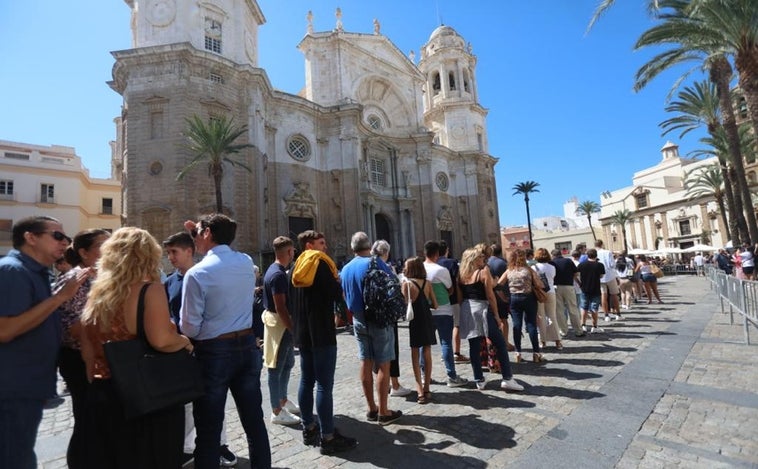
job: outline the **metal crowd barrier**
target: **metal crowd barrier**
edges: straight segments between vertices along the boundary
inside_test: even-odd
[[[730,323],[734,325],[734,315],[735,309],[743,318],[743,322],[745,338],[745,343],[750,346],[750,322],[754,327],[758,327],[758,281],[743,280],[727,274],[713,265],[705,265],[706,276],[711,281],[711,289],[716,291],[719,295],[721,304],[722,313],[726,313],[725,306],[729,305]]]
[[[665,275],[694,275],[697,273],[696,269],[690,266],[685,264],[668,264],[661,267]]]

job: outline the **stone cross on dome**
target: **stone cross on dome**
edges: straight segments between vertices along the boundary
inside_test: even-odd
[[[342,13],[341,8],[337,7],[335,14],[335,15],[337,19],[336,24],[335,31],[340,32],[344,31],[343,30]]]
[[[306,16],[307,22],[307,33],[309,34],[313,34],[314,30],[313,25],[313,16],[314,16],[311,10],[309,10]]]

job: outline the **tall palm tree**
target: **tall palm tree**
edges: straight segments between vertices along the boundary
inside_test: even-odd
[[[588,23],[587,32],[589,32],[596,22],[615,4],[615,0],[601,0],[595,10],[589,24]],[[650,13],[655,12],[658,8],[658,0],[647,0],[646,2],[647,8]]]
[[[726,207],[725,201],[724,179],[720,165],[714,164],[698,168],[685,173],[684,180],[686,192],[690,200],[703,197],[710,197],[714,198],[719,208],[725,230],[726,239],[731,239]]]
[[[744,214],[751,237],[758,237],[758,226],[747,181],[739,145],[739,136],[731,97],[730,84],[732,68],[728,58],[734,52],[733,43],[727,41],[723,33],[715,30],[725,25],[715,18],[715,14],[704,14],[721,5],[722,13],[726,15],[732,2],[721,0],[658,0],[660,10],[658,16],[661,22],[642,34],[635,45],[635,50],[650,46],[668,45],[673,47],[658,54],[640,68],[636,75],[635,90],[641,89],[661,72],[684,62],[695,61],[708,70],[709,78],[716,86],[722,118],[722,123],[728,139],[730,158],[736,177],[733,181],[743,202]],[[741,25],[734,23],[729,26],[739,31]],[[699,8],[708,3],[708,8]],[[735,22],[739,19],[730,16]],[[687,76],[689,72],[680,79],[680,81]],[[733,0],[740,3],[744,0]]]
[[[725,183],[724,193],[729,214],[730,232],[735,236],[748,233],[746,221],[744,215],[742,200],[739,193],[735,195],[732,188],[732,181],[728,167],[728,146],[724,137],[724,132],[720,120],[720,106],[715,83],[707,81],[697,81],[692,86],[688,86],[678,93],[677,98],[667,105],[665,111],[677,114],[658,125],[664,129],[663,136],[676,130],[681,130],[679,137],[681,138],[691,131],[705,125],[711,141],[703,141],[711,144],[711,148],[717,148],[724,151],[701,152],[697,155],[717,156],[721,167],[721,173]],[[731,240],[737,245],[740,241],[736,238]]]
[[[534,248],[529,203],[529,193],[539,192],[538,188],[539,183],[532,181],[524,181],[513,186],[514,193],[511,195],[523,194],[526,210],[528,228],[530,248]]]
[[[626,208],[622,210],[618,210],[611,216],[610,220],[614,223],[620,225],[623,239],[624,250],[628,252],[628,247],[626,229],[625,225],[631,220],[632,216],[632,212]]]
[[[579,215],[586,216],[593,236],[593,240],[597,240],[591,218],[593,213],[597,213],[601,211],[601,206],[597,203],[591,200],[587,200],[580,203],[575,211]]]
[[[185,120],[187,127],[183,134],[187,138],[184,147],[192,154],[192,161],[178,173],[176,179],[181,180],[193,169],[198,165],[207,164],[209,174],[213,179],[217,213],[223,213],[223,203],[221,187],[225,163],[234,167],[240,167],[251,173],[252,169],[243,162],[243,157],[234,158],[231,156],[253,146],[247,143],[239,144],[234,143],[238,138],[247,132],[247,126],[235,126],[232,120],[224,116],[212,119],[207,123],[198,116],[194,115]]]

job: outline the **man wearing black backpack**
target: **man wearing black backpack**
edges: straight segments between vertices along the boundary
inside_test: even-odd
[[[364,280],[373,264],[391,275],[391,269],[379,258],[370,257],[371,242],[365,232],[356,232],[351,239],[351,248],[355,254],[354,258],[344,266],[340,274],[341,281],[347,305],[353,314],[354,332],[358,342],[359,356],[361,361],[360,378],[368,409],[366,416],[368,421],[386,425],[392,423],[401,416],[402,412],[388,409],[388,393],[390,377],[390,363],[394,356],[394,333],[391,325],[377,323],[367,320],[364,299]],[[378,404],[375,399],[374,384],[378,398]],[[377,375],[375,384],[373,374]]]

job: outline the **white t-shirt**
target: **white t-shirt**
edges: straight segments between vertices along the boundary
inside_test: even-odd
[[[452,280],[449,271],[444,267],[432,262],[424,262],[424,266],[427,274],[427,280],[432,286],[438,305],[437,309],[432,310],[432,315],[448,315],[453,316],[452,307],[450,303],[448,289],[453,286]]]
[[[753,267],[755,266],[754,261],[754,257],[751,251],[743,251],[738,255],[740,255],[742,262],[742,267]]]
[[[546,263],[538,263],[530,267],[534,270],[539,274],[544,274],[547,279],[550,291],[546,293],[555,293],[554,278],[556,274],[556,269],[552,264]]]
[[[600,278],[601,283],[607,283],[617,278],[617,275],[615,267],[615,261],[612,252],[608,250],[604,249],[597,249],[597,256],[598,262],[600,262],[604,265],[605,269],[605,274]]]

